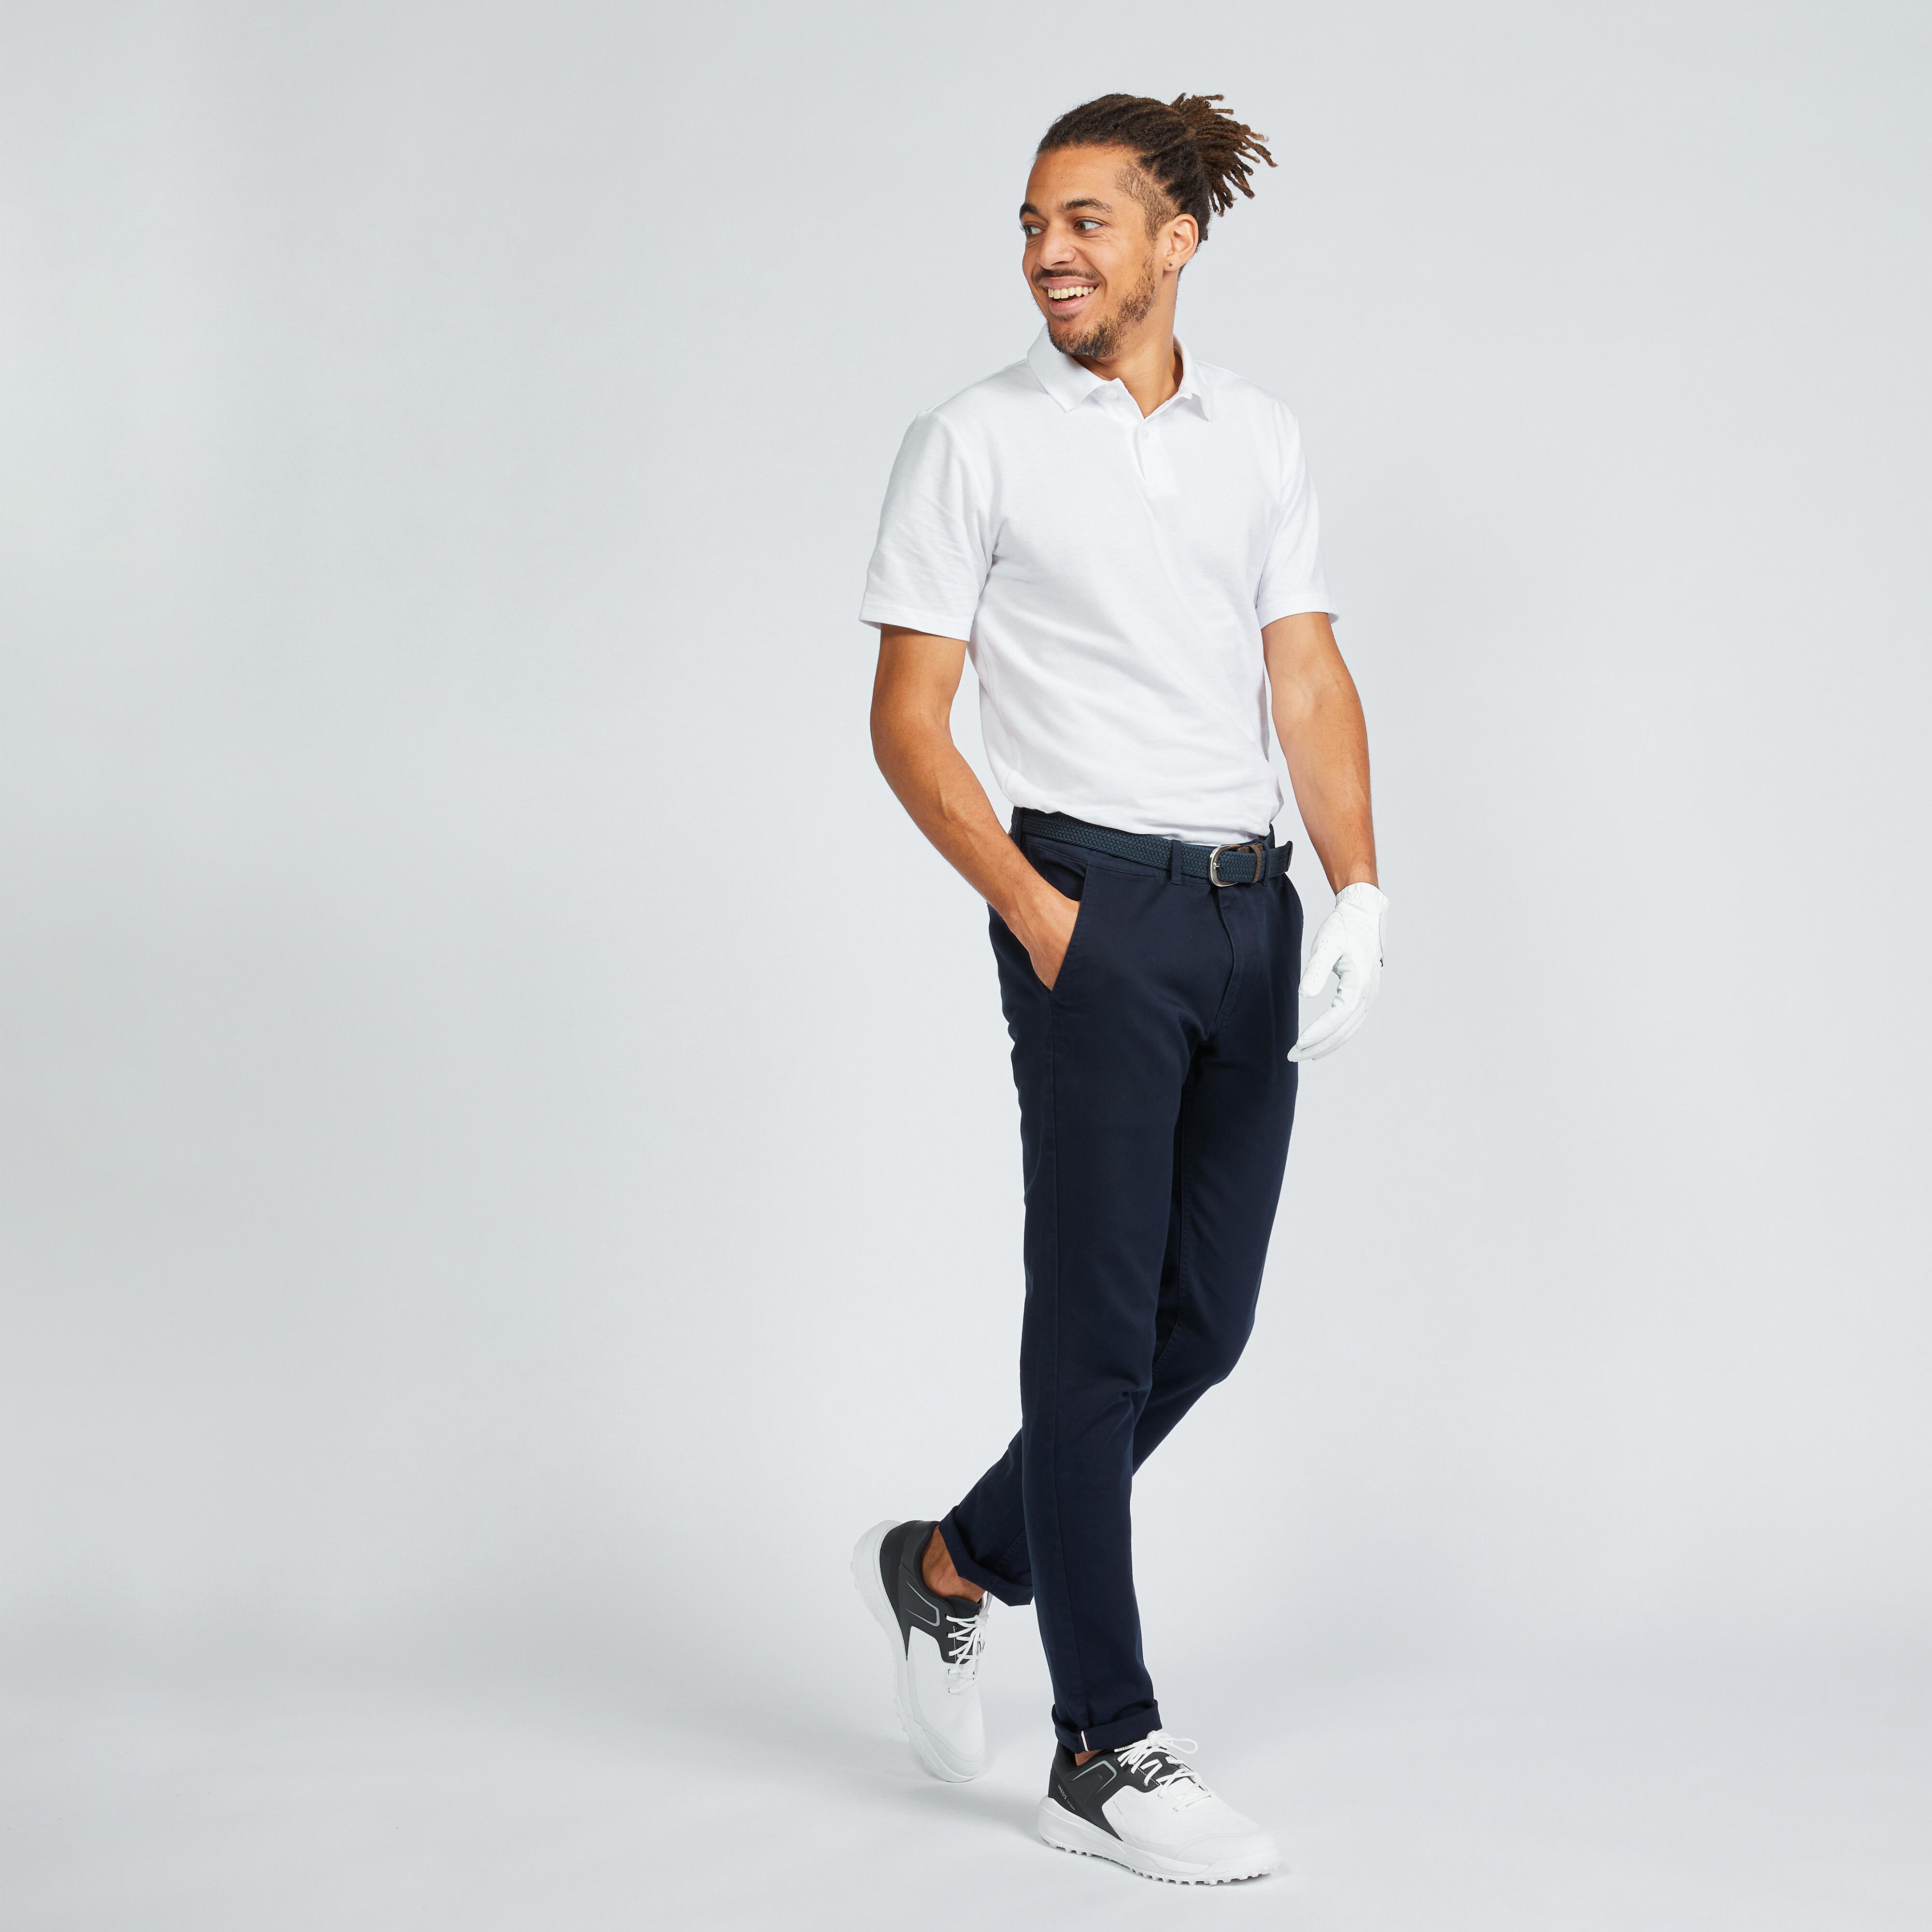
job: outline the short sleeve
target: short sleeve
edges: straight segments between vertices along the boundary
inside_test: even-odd
[[[984,533],[985,505],[955,434],[935,413],[916,417],[905,434],[889,482],[860,613],[861,622],[876,626],[897,626],[942,637],[967,640],[990,567],[989,548]]]
[[[1291,417],[1286,423],[1283,506],[1256,591],[1256,615],[1262,628],[1280,617],[1304,612],[1322,611],[1334,616],[1320,554],[1318,505],[1304,456],[1300,434]]]

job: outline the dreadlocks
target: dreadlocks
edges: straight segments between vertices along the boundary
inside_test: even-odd
[[[1151,196],[1145,196],[1150,230],[1168,214],[1182,212],[1192,216],[1204,241],[1211,214],[1231,210],[1235,190],[1252,199],[1250,180],[1255,160],[1276,166],[1263,139],[1218,105],[1222,95],[1181,95],[1168,104],[1150,98],[1112,93],[1072,109],[1053,123],[1039,144],[1038,153],[1076,146],[1113,146],[1131,151],[1142,175],[1166,200],[1163,207]]]

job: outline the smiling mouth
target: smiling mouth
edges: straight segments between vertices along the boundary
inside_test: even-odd
[[[1093,293],[1096,285],[1089,284],[1072,284],[1046,286],[1045,291],[1050,302],[1062,302],[1086,296]]]

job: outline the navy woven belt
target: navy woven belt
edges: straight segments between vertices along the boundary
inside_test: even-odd
[[[1016,807],[1010,827],[1015,838],[1030,836],[1090,849],[1167,873],[1170,878],[1202,879],[1222,887],[1253,884],[1285,875],[1288,868],[1293,845],[1273,846],[1271,830],[1265,838],[1242,844],[1216,846],[1191,844],[1151,835],[1137,835],[1094,825],[1069,816]]]

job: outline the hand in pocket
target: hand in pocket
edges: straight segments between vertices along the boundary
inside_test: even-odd
[[[1048,895],[1032,924],[1025,942],[1034,969],[1043,985],[1051,991],[1060,975],[1081,910],[1081,902],[1070,898],[1049,886]]]

